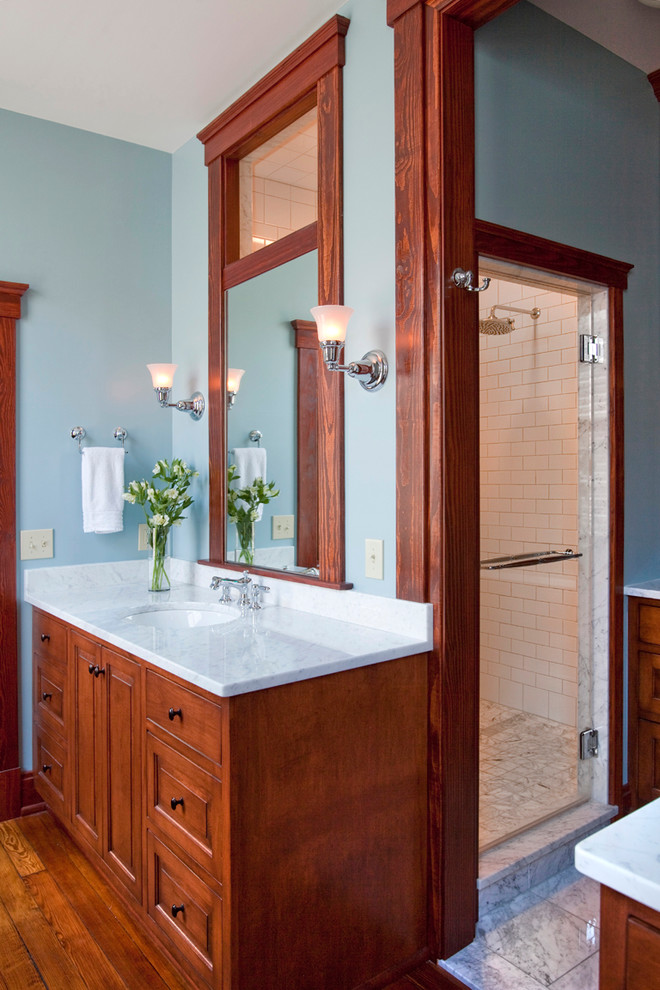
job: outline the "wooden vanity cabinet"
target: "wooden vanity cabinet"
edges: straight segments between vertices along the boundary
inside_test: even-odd
[[[115,886],[144,927],[164,947],[196,990],[354,990],[388,985],[395,977],[427,958],[427,657],[409,657],[222,699],[70,627],[67,664],[59,663],[53,682],[61,675],[61,699],[44,713],[35,687],[36,751],[63,770],[39,776],[42,797]],[[36,642],[35,665],[44,663]]]
[[[660,986],[660,913],[606,886],[601,886],[601,918],[600,971],[599,990],[650,990]]]
[[[70,734],[72,755],[72,824],[75,832],[101,856],[106,865],[136,899],[141,901],[142,817],[142,738],[141,709],[141,666],[139,662],[108,648],[72,629],[69,649],[72,698],[72,729]]]
[[[67,682],[67,627],[54,618],[34,609],[32,629],[33,655],[33,739],[35,772],[34,777],[36,790],[62,820],[68,813],[70,795],[68,733],[70,721]]]
[[[633,807],[638,807],[660,796],[660,600],[630,597],[628,613],[629,619],[629,732],[630,778]]]

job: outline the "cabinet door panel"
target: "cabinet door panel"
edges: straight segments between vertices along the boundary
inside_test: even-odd
[[[643,651],[639,651],[638,665],[638,700],[641,711],[647,713],[652,717],[660,717],[660,654]]]
[[[33,661],[34,712],[42,723],[65,738],[68,727],[67,697],[66,690],[66,668],[60,662],[42,657],[39,653],[33,653]]]
[[[641,719],[638,728],[638,800],[641,805],[660,796],[660,724]]]
[[[101,652],[103,674],[99,678],[105,691],[104,717],[104,747],[105,793],[107,797],[104,854],[108,864],[127,887],[140,900],[141,832],[141,751],[140,714],[140,664],[104,648]]]
[[[97,852],[101,852],[102,793],[101,788],[102,764],[100,751],[102,740],[99,730],[101,694],[97,677],[89,671],[100,663],[100,649],[97,644],[74,632],[71,639],[71,670],[73,697],[72,709],[74,725],[73,744],[73,824],[78,834],[94,847]]]

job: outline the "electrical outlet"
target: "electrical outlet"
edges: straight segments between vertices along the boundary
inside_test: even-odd
[[[365,576],[368,578],[383,580],[384,576],[384,565],[383,561],[384,549],[384,541],[380,539],[365,539]]]
[[[28,530],[20,532],[20,556],[21,560],[43,559],[53,557],[53,529],[42,529],[40,530]]]
[[[293,539],[294,535],[294,515],[272,515],[272,540],[285,539]]]
[[[138,551],[148,551],[150,548],[148,542],[148,538],[149,528],[147,523],[140,523],[138,526]]]

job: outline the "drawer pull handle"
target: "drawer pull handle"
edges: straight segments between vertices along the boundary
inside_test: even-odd
[[[52,699],[52,693],[47,692],[43,692],[42,695],[42,700],[45,701]]]
[[[175,919],[179,913],[184,911],[184,904],[178,905],[173,904],[171,910],[172,915]]]
[[[182,720],[182,710],[178,709],[170,708],[168,715],[170,721],[174,721],[174,718],[178,716]]]
[[[184,801],[183,797],[177,799],[173,797],[170,802],[172,810],[176,810],[177,805],[181,805],[183,809]]]
[[[90,664],[88,670],[89,674],[94,676],[98,678],[100,674],[105,674],[105,668],[101,668],[98,664],[94,665],[95,664]]]
[[[50,635],[43,633],[42,633],[40,638],[42,642],[50,641]]]
[[[42,766],[42,772],[45,773],[50,773],[52,770],[52,765],[44,764]]]

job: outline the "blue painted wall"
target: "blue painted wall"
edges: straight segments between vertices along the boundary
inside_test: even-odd
[[[660,350],[660,105],[643,73],[525,1],[476,32],[477,216],[633,264],[624,298],[625,342],[625,457],[626,476],[625,569],[627,581],[645,580],[660,575],[659,493],[660,487],[660,391],[657,386]]]
[[[171,344],[171,230],[170,215],[171,155],[10,112],[0,111],[0,279],[30,283],[17,333],[18,404],[17,415],[17,529],[54,528],[54,560],[19,564],[19,589],[27,566],[136,558],[138,513],[126,510],[124,533],[109,535],[82,534],[81,459],[69,432],[74,425],[85,426],[91,444],[115,447],[114,428],[120,424],[128,431],[126,479],[150,472],[155,456],[170,456],[171,421],[157,406],[144,365],[148,360],[169,359]],[[30,657],[30,608],[21,607],[22,763],[31,766]]]

